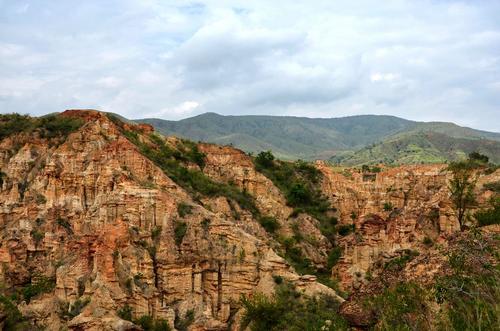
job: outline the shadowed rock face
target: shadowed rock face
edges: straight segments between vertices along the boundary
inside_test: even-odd
[[[252,214],[226,198],[201,196],[186,191],[170,178],[125,137],[119,126],[101,112],[71,110],[60,115],[84,119],[84,125],[65,139],[45,139],[35,132],[12,135],[0,141],[0,169],[2,173],[0,201],[0,280],[7,289],[18,288],[43,278],[54,279],[55,289],[18,305],[21,312],[39,325],[47,325],[53,331],[65,326],[73,330],[136,330],[136,326],[118,317],[117,311],[128,305],[136,317],[147,315],[168,320],[172,327],[175,318],[184,318],[191,309],[194,315],[193,330],[237,330],[241,316],[238,302],[241,296],[258,292],[271,293],[274,288],[273,276],[282,276],[310,295],[325,293],[336,296],[333,290],[317,282],[315,276],[299,276],[277,252],[281,249],[275,238],[293,236],[292,223],[298,223],[300,232],[311,239],[298,245],[314,266],[324,268],[332,244],[320,233],[318,221],[304,213],[294,217],[282,193],[269,179],[255,170],[251,157],[234,148],[198,143],[198,149],[206,155],[203,173],[218,183],[232,183],[253,196],[260,214],[275,217],[281,226],[275,237],[268,235]],[[324,174],[321,189],[338,211],[339,224],[355,224],[356,232],[337,239],[344,254],[332,272],[344,289],[356,289],[364,283],[364,276],[377,261],[399,255],[402,249],[429,250],[422,243],[424,236],[446,245],[445,235],[459,228],[448,198],[444,165],[408,166],[390,169],[368,176],[355,172],[349,177],[336,173],[323,162],[316,167]],[[127,129],[134,130],[144,142],[153,131],[151,126],[124,124]],[[479,179],[480,202],[484,202],[489,193],[480,189],[481,183],[500,180],[500,171]],[[406,277],[431,277],[435,263],[411,273]],[[89,300],[80,313],[69,317],[65,313],[77,304]],[[191,206],[188,213],[180,213],[177,207],[182,204]],[[166,143],[174,146],[180,140],[167,137]],[[198,165],[187,162],[186,168],[200,169]],[[179,224],[186,230],[180,236]]]

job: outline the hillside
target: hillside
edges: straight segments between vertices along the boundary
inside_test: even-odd
[[[469,238],[468,232],[460,232],[447,185],[449,176],[442,164],[390,167],[369,175],[355,168],[335,169],[326,163],[284,162],[266,153],[255,158],[233,147],[194,142],[158,134],[150,125],[129,123],[109,114],[88,110],[71,110],[44,118],[15,115],[0,115],[0,330],[125,330],[231,331],[242,330],[346,330],[388,325],[386,329],[434,330],[428,322],[455,323],[445,329],[467,329],[441,315],[469,318],[466,322],[487,330],[498,324],[498,295],[466,297],[448,280],[446,270],[454,267],[440,249],[465,249],[469,253],[458,261],[479,257],[489,260],[487,265],[498,265],[498,257],[461,244]],[[472,239],[483,247],[499,247],[495,235],[500,231],[490,199],[499,194],[500,169],[480,173],[474,192],[476,199],[467,225],[475,224],[478,209],[488,218]],[[499,275],[481,267],[467,272],[467,279],[484,281],[486,285],[470,293],[489,291]],[[433,294],[437,285],[449,295],[436,301]]]
[[[334,159],[344,159],[347,151],[349,156],[355,151],[362,149],[372,144],[394,138],[396,134],[427,132],[433,132],[442,134],[452,138],[477,140],[482,138],[500,142],[500,133],[487,132],[458,126],[452,123],[434,122],[427,123],[411,121],[391,116],[364,115],[339,118],[318,119],[295,117],[261,116],[224,116],[213,113],[208,113],[178,121],[169,121],[158,119],[141,119],[135,121],[153,125],[156,129],[164,134],[182,137],[194,140],[234,146],[242,149],[247,152],[257,153],[263,150],[271,150],[279,157],[285,159],[328,159],[333,156],[343,156]],[[448,153],[426,150],[424,156],[416,158],[420,160],[441,161],[451,159]],[[488,153],[491,147],[483,147],[483,140],[472,144]],[[364,160],[364,162],[375,162],[373,158]]]
[[[357,166],[365,164],[375,164],[379,163],[390,164],[410,164],[433,163],[443,163],[449,161],[454,161],[466,158],[469,153],[476,151],[489,156],[490,160],[495,163],[500,163],[500,142],[486,139],[477,139],[455,138],[441,133],[429,131],[425,132],[419,131],[395,135],[380,142],[372,144],[357,151],[353,152],[344,152],[330,159],[334,163],[352,166]]]

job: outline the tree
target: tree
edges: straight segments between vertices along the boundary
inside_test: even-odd
[[[449,189],[451,194],[451,199],[456,211],[457,218],[462,232],[465,228],[465,218],[467,210],[471,208],[476,202],[474,190],[477,181],[476,172],[477,164],[472,160],[470,159],[466,161],[455,162],[451,162],[447,169],[452,173],[452,178],[449,185]]]
[[[263,168],[270,168],[273,166],[273,162],[275,158],[271,151],[261,151],[257,156],[255,160],[257,164]]]
[[[488,156],[481,154],[477,152],[473,152],[469,154],[469,160],[472,161],[479,163],[486,164],[490,161],[489,160]]]

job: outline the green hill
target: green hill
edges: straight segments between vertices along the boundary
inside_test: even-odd
[[[477,151],[488,156],[493,163],[500,163],[500,143],[496,141],[484,139],[477,139],[455,138],[441,133],[427,131],[429,132],[413,132],[397,135],[381,142],[370,145],[354,152],[353,151],[345,152],[331,158],[332,162],[353,166],[382,163],[387,164],[407,164],[430,163],[439,163],[466,158],[469,153]]]
[[[494,153],[498,150],[496,146],[500,144],[500,133],[487,132],[459,126],[452,123],[438,122],[415,122],[392,116],[376,115],[366,115],[324,119],[296,117],[262,116],[224,116],[213,113],[207,113],[178,121],[170,121],[158,119],[142,119],[134,121],[150,124],[164,134],[220,144],[231,144],[248,152],[259,152],[263,150],[272,150],[274,154],[283,159],[327,159],[350,164],[371,163],[384,158],[396,162],[438,162],[454,159],[473,148],[483,151],[493,159]],[[415,153],[404,157],[399,154],[413,149]],[[379,151],[374,149],[373,144],[384,145]],[[448,143],[448,147],[439,145],[439,139]],[[426,131],[440,136],[425,137]],[[400,147],[401,151],[395,151],[395,146]],[[447,152],[446,147],[452,150]],[[369,153],[368,146],[372,148]]]

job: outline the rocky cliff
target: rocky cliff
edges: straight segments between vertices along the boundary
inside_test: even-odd
[[[338,172],[324,163],[315,164],[323,176],[318,187],[334,209],[340,226],[353,225],[354,231],[330,239],[314,216],[291,208],[285,195],[268,177],[256,170],[252,157],[232,147],[195,143],[156,134],[150,126],[127,124],[96,111],[65,111],[57,117],[80,123],[64,135],[49,125],[14,131],[0,141],[0,260],[2,264],[0,276],[5,295],[10,295],[22,314],[35,326],[56,330],[66,327],[71,330],[134,330],[140,328],[123,317],[129,315],[135,318],[146,316],[166,320],[172,328],[188,324],[190,330],[237,330],[242,313],[239,301],[242,295],[273,292],[277,277],[287,280],[309,295],[326,294],[343,301],[331,288],[319,283],[315,275],[300,275],[283,256],[287,257],[286,239],[295,236],[299,251],[317,271],[327,269],[329,252],[335,247],[341,247],[342,255],[332,272],[332,279],[338,279],[343,290],[354,290],[364,283],[374,264],[382,258],[390,259],[405,250],[431,250],[424,240],[445,244],[445,235],[458,229],[448,196],[447,185],[448,176],[443,165],[409,166],[387,169],[379,173]],[[484,202],[490,192],[481,189],[481,183],[499,181],[500,175],[499,171],[480,178],[478,192]],[[276,233],[271,233],[263,227],[263,219],[277,221]],[[432,267],[424,266],[421,275],[432,275]]]

